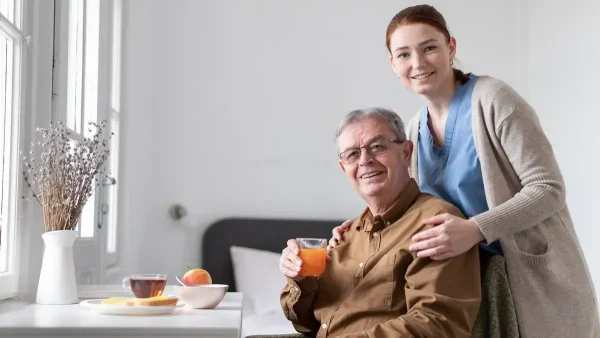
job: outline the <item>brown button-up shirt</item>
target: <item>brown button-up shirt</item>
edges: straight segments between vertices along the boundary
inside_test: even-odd
[[[281,294],[281,302],[284,313],[299,332],[316,333],[317,337],[470,337],[481,299],[480,272],[478,250],[477,246],[456,257],[441,261],[418,257],[408,250],[413,235],[432,226],[422,224],[424,219],[438,214],[447,213],[464,217],[457,208],[442,200],[421,192],[415,181],[411,181],[389,210],[382,215],[373,216],[368,208],[344,235],[344,242],[329,252],[332,259],[321,277],[307,277],[297,282],[289,279]]]

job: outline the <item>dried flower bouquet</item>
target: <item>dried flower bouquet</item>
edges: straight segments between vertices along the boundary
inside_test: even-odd
[[[32,193],[31,197],[23,198],[35,198],[43,209],[45,231],[68,230],[75,230],[80,219],[83,207],[99,185],[108,175],[104,166],[110,154],[108,143],[113,134],[103,137],[107,121],[103,121],[99,124],[92,122],[88,123],[88,131],[94,135],[80,139],[79,135],[72,138],[70,129],[59,123],[57,127],[51,124],[49,128],[38,128],[43,140],[36,142],[32,142],[32,148],[28,156],[23,156],[24,166],[22,173],[26,184]],[[35,147],[40,148],[39,152],[35,151]]]

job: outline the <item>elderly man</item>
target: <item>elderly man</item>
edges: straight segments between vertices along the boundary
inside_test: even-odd
[[[285,315],[293,324],[297,331],[323,337],[470,337],[481,299],[479,256],[477,246],[454,258],[439,261],[419,257],[408,249],[412,242],[412,236],[429,227],[421,220],[440,214],[449,214],[464,217],[458,209],[445,201],[421,192],[408,172],[413,145],[406,137],[402,121],[394,112],[379,107],[352,111],[344,118],[335,135],[339,151],[339,165],[367,206],[344,236],[344,243],[330,250],[326,270],[320,277],[304,277],[300,275],[302,261],[296,241],[290,239],[280,258],[280,271],[289,279],[281,294],[281,303]]]

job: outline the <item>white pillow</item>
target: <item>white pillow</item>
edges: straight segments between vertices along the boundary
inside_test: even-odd
[[[243,313],[243,317],[274,313],[283,313],[280,303],[280,294],[287,281],[285,277],[279,270],[279,262],[280,254],[268,251],[236,246],[231,246],[230,249],[236,286],[236,290],[243,293],[244,300]]]
[[[292,323],[285,317],[283,313],[276,313],[274,314],[255,315],[246,317],[242,319],[241,337],[246,337],[252,335],[266,335],[289,334],[297,333]]]

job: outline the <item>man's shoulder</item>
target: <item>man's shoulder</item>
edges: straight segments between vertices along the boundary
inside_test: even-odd
[[[418,209],[425,214],[424,217],[430,217],[441,214],[447,213],[458,217],[465,218],[462,212],[454,205],[442,199],[425,192],[421,192],[417,198],[414,204],[414,208]]]
[[[401,218],[396,223],[401,226],[395,227],[391,231],[397,236],[396,241],[400,247],[408,248],[409,245],[413,243],[412,236],[422,231],[432,228],[433,225],[424,223],[425,220],[434,216],[447,213],[463,218],[465,218],[458,208],[452,204],[444,200],[427,193],[419,192],[412,204],[405,212]]]

